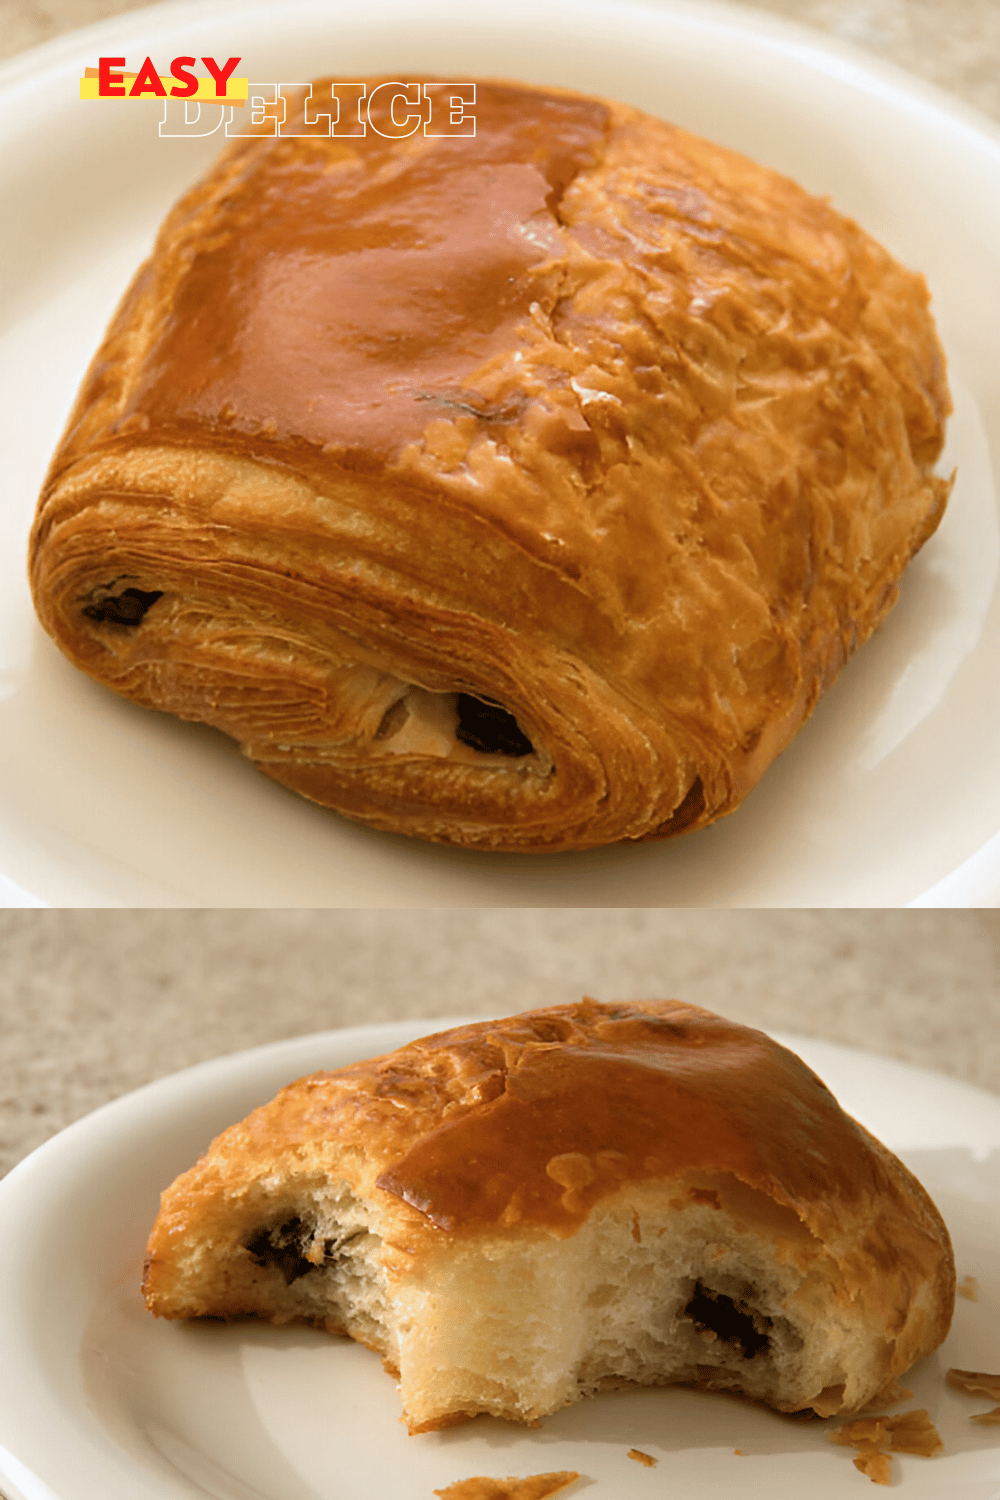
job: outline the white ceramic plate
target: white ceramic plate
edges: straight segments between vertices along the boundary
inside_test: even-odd
[[[40,1148],[0,1184],[0,1487],[10,1500],[288,1500],[430,1500],[434,1489],[477,1473],[500,1477],[575,1468],[586,1478],[572,1491],[623,1500],[644,1496],[739,1500],[751,1493],[775,1500],[858,1500],[868,1492],[847,1451],[824,1441],[828,1423],[793,1421],[725,1397],[674,1389],[605,1395],[566,1409],[533,1431],[485,1418],[445,1432],[409,1438],[401,1424],[395,1386],[373,1353],[309,1329],[158,1322],[146,1313],[137,1294],[143,1250],[161,1188],[193,1161],[212,1136],[301,1074],[383,1052],[451,1022],[400,1023],[303,1037],[206,1063],[162,1080],[92,1114]],[[996,1369],[1000,1338],[1000,1099],[941,1076],[827,1043],[783,1036],[826,1079],[845,1107],[896,1150],[931,1190],[953,1234],[959,1273],[979,1279],[979,1302],[958,1301],[954,1326],[944,1346],[907,1377],[917,1406],[927,1407],[945,1442],[945,1452],[931,1461],[909,1456],[892,1460],[909,1500],[999,1500],[1000,1433],[968,1420],[989,1405],[945,1386],[946,1368]],[[653,1471],[625,1458],[634,1445],[659,1460]]]
[[[137,11],[58,41],[0,68],[3,141],[0,206],[6,232],[5,309],[0,320],[0,571],[0,868],[10,904],[291,906],[554,905],[802,906],[1000,903],[1000,619],[997,606],[998,526],[994,474],[1000,427],[1000,132],[929,87],[755,11],[698,0],[507,0],[501,7],[458,0],[369,0],[353,6],[306,0],[276,5],[196,3]],[[219,138],[160,139],[158,103],[80,103],[76,79],[101,54],[166,60],[180,54],[239,56],[252,81],[301,81],[321,71],[507,75],[616,95],[742,150],[827,195],[928,278],[950,363],[957,408],[943,465],[960,473],[946,521],[908,573],[902,602],[743,808],[716,827],[675,841],[565,856],[487,856],[438,848],[365,830],[314,808],[257,774],[221,734],[139,709],[95,686],[68,665],[35,624],[24,577],[24,545],[39,484],[82,372],[120,295],[170,204],[212,158]]]

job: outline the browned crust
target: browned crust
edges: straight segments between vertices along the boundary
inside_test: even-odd
[[[239,140],[171,214],[92,363],[42,492],[31,543],[31,585],[42,624],[76,665],[127,698],[223,728],[266,773],[306,796],[377,827],[489,850],[563,850],[697,829],[735,808],[797,731],[847,659],[892,607],[902,569],[939,523],[949,485],[932,474],[950,404],[924,283],[828,205],[763,167],[625,106],[554,90],[480,83],[475,142],[392,141],[378,161],[387,182],[408,171],[422,151],[488,172],[496,140],[537,118],[534,145],[510,147],[541,164],[550,185],[550,207],[530,217],[546,243],[509,274],[513,310],[498,336],[482,332],[479,303],[452,310],[468,358],[450,388],[440,371],[426,375],[442,401],[393,407],[402,437],[346,445],[336,418],[288,417],[281,390],[238,384],[202,326],[242,266],[240,247],[262,234],[259,202],[284,203],[285,250],[314,229],[316,183],[365,168],[356,141]],[[537,751],[508,767],[455,764],[422,754],[376,755],[337,664],[391,673],[434,692],[467,692],[507,706]],[[162,597],[138,632],[84,618],[81,605],[113,577]],[[469,194],[436,202],[426,223],[469,214]],[[246,319],[278,317],[278,295],[247,306]],[[204,280],[202,313],[170,322]],[[332,323],[344,359],[365,341]],[[461,280],[444,256],[434,285]],[[444,339],[427,316],[413,338]],[[207,385],[169,394],[196,370]]]

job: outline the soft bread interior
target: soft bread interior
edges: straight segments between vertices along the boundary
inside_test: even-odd
[[[688,1176],[674,1183],[638,1186],[599,1203],[577,1232],[565,1239],[542,1229],[513,1226],[460,1236],[442,1235],[440,1245],[414,1256],[381,1234],[378,1209],[323,1177],[278,1185],[259,1181],[174,1253],[170,1268],[148,1272],[147,1300],[154,1311],[170,1316],[258,1316],[276,1323],[306,1320],[351,1336],[377,1351],[398,1378],[410,1432],[434,1429],[482,1412],[528,1423],[605,1387],[683,1383],[744,1393],[784,1411],[811,1408],[822,1415],[856,1408],[880,1382],[892,1356],[889,1344],[872,1340],[861,1306],[844,1291],[835,1261],[792,1212],[727,1176]]]

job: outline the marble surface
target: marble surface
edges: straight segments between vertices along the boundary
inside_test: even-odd
[[[1000,1093],[1000,913],[941,911],[716,911],[619,908],[485,911],[25,911],[0,913],[0,1172],[80,1115],[134,1087],[199,1060],[289,1036],[404,1017],[489,1016],[578,1000],[584,993],[607,1000],[654,996],[688,1000],[752,1025],[816,1036],[932,1068]]]
[[[995,0],[767,0],[732,0],[746,8],[764,11],[823,31],[934,82],[1000,122],[1000,7]],[[71,30],[140,7],[107,0],[0,0],[0,58],[8,57]],[[281,0],[275,0],[274,11],[281,9]]]

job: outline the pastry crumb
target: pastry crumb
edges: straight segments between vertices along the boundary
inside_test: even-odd
[[[958,1283],[956,1289],[957,1294],[962,1297],[973,1302],[978,1302],[978,1286],[977,1279],[972,1276],[965,1276]]]
[[[896,1452],[931,1457],[943,1449],[943,1442],[926,1409],[917,1409],[899,1416],[882,1419],[890,1432],[890,1450]]]
[[[959,1370],[954,1368],[947,1371],[946,1378],[948,1384],[967,1393],[984,1395],[1000,1403],[1000,1374]],[[973,1414],[969,1419],[981,1425],[1000,1425],[1000,1405],[989,1411]]]
[[[635,1448],[628,1450],[627,1457],[648,1467],[655,1467],[658,1461],[655,1457]]]
[[[578,1472],[562,1471],[524,1477],[508,1476],[505,1480],[480,1476],[458,1481],[447,1487],[433,1492],[441,1500],[542,1500],[567,1486],[580,1477]]]
[[[872,1452],[860,1455],[854,1458],[853,1462],[856,1468],[868,1476],[873,1483],[884,1485],[891,1485],[891,1460],[887,1454],[880,1452]]]
[[[917,1409],[894,1417],[859,1418],[827,1433],[828,1440],[840,1445],[854,1447],[858,1452],[854,1465],[874,1483],[887,1485],[891,1483],[891,1467],[890,1452],[904,1453],[930,1457],[940,1451],[944,1445],[926,1410]]]
[[[969,1394],[982,1394],[1000,1402],[1000,1374],[960,1370],[952,1368],[947,1371],[946,1378],[948,1384]]]

